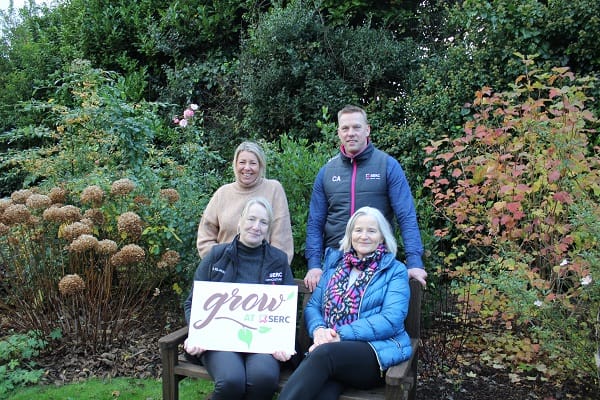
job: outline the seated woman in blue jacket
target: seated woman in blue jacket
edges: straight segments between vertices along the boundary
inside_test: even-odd
[[[288,263],[288,257],[283,251],[270,245],[266,240],[269,236],[273,221],[273,212],[270,204],[265,198],[251,198],[246,202],[238,223],[238,233],[232,242],[214,245],[198,266],[193,280],[261,284],[294,285],[293,275]],[[279,361],[284,362],[289,360],[292,355],[281,351],[270,354],[243,353],[228,351],[211,351],[190,345],[186,339],[183,349],[190,355],[198,358],[204,365],[216,384],[211,400],[271,400],[278,386],[280,368]],[[193,289],[184,304],[185,317],[188,324],[190,319]]]
[[[292,375],[279,396],[279,400],[337,399],[346,386],[367,389],[384,384],[384,371],[391,366],[409,358],[411,354],[410,338],[405,330],[404,323],[408,310],[410,291],[406,266],[396,259],[397,244],[389,224],[379,210],[369,207],[363,207],[356,211],[349,220],[339,250],[329,249],[325,257],[322,276],[305,309],[305,324],[314,341],[306,357]]]

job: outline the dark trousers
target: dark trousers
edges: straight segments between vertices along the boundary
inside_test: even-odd
[[[220,351],[207,351],[199,357],[214,381],[215,389],[211,400],[271,400],[278,386],[280,369],[279,362],[269,354],[257,354]]]
[[[369,389],[383,384],[384,382],[375,353],[368,343],[356,341],[343,341],[320,345],[303,360],[291,376],[279,396],[278,400],[336,400],[347,385],[360,389]]]

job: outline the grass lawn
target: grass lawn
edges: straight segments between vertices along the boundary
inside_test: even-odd
[[[113,400],[117,399],[136,400],[162,400],[162,389],[160,380],[126,378],[114,378],[109,380],[92,379],[79,383],[75,383],[62,386],[46,385],[39,385],[16,390],[8,395],[5,399],[16,400],[74,400],[78,399],[95,400]],[[187,378],[180,382],[180,400],[205,398],[212,390],[213,386],[212,382],[198,379]]]

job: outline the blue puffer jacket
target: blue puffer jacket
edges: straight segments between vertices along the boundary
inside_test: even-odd
[[[367,286],[360,303],[358,319],[350,324],[340,327],[338,331],[341,340],[367,341],[375,351],[381,371],[409,358],[412,352],[409,337],[405,330],[404,321],[407,315],[410,296],[410,290],[406,266],[387,252],[382,259],[380,265]],[[305,322],[310,336],[318,326],[328,326],[323,318],[324,308],[324,296],[327,283],[333,274],[343,255],[341,251],[329,248],[326,253],[322,276],[309,301],[305,310]]]

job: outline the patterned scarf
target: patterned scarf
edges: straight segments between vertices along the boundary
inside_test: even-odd
[[[344,253],[343,259],[337,267],[329,281],[325,293],[325,301],[324,318],[329,328],[337,329],[339,327],[350,323],[357,319],[361,299],[368,282],[369,282],[377,268],[384,254],[387,250],[384,244],[380,244],[374,252],[368,256],[362,259],[358,258],[353,249]],[[348,286],[350,273],[354,267],[362,272],[351,286]]]

